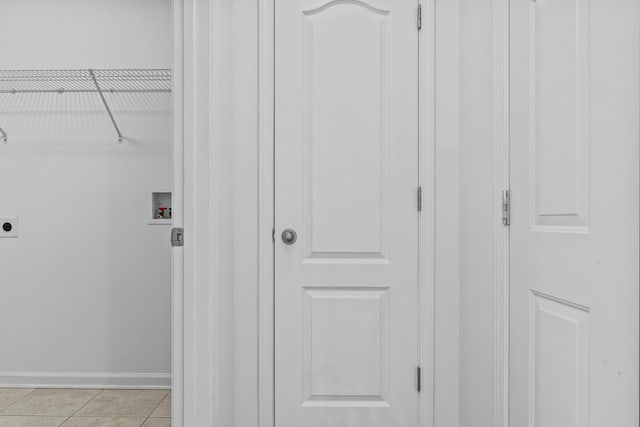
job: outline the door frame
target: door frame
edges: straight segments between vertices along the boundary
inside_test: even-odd
[[[275,219],[274,206],[275,104],[275,0],[259,0],[259,40],[258,45],[259,115],[258,135],[259,165],[259,225],[258,308],[259,312],[258,351],[258,396],[258,423],[260,427],[275,427],[274,317],[275,255],[273,237]],[[419,177],[423,200],[419,226],[419,245],[420,249],[419,272],[419,363],[422,369],[422,384],[434,384],[435,286],[435,104],[435,0],[417,0],[415,5],[422,4],[422,30],[418,32],[420,61],[419,86],[420,113],[419,118]],[[435,387],[426,386],[419,395],[420,427],[433,427]],[[422,327],[430,324],[434,327]]]

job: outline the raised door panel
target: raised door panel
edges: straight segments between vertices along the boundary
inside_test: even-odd
[[[386,193],[387,189],[389,127],[388,96],[388,12],[358,1],[335,1],[304,13],[304,93],[305,175],[307,225],[310,226],[307,253],[313,259],[382,258],[384,245]]]
[[[589,374],[589,308],[567,301],[534,291],[531,295],[530,310],[531,321],[529,334],[531,342],[529,359],[530,363],[529,376],[531,407],[530,427],[588,427],[589,400],[588,396]]]
[[[303,319],[305,340],[303,357],[304,401],[304,406],[389,406],[387,401],[389,382],[389,289],[384,287],[376,288],[314,288],[306,289],[304,301]]]
[[[588,232],[590,203],[589,160],[589,100],[588,81],[589,75],[588,0],[540,0],[531,2],[530,49],[530,100],[531,188],[533,229],[539,231]]]

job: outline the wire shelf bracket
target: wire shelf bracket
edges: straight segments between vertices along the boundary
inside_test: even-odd
[[[105,97],[92,69],[88,69],[89,73],[94,83],[102,101],[113,125],[117,133],[118,137],[118,143],[122,143],[124,138],[119,128],[110,108],[105,98]]]
[[[105,93],[112,95],[119,94],[159,94],[172,92],[172,74],[171,69],[61,69],[59,70],[0,70],[0,95],[35,94],[74,94],[93,93],[98,94],[116,132],[119,144],[123,142],[125,138],[117,122],[112,109],[107,100]],[[0,126],[0,138],[4,143],[8,143],[8,134]]]

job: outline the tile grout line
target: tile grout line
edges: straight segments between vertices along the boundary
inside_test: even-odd
[[[95,395],[84,404],[82,405],[75,411],[62,422],[58,427],[62,426],[68,421],[76,414],[82,409],[94,400],[101,394],[104,392],[104,389],[96,389],[99,390]]]
[[[30,392],[20,398],[14,402],[13,402],[4,408],[0,410],[0,415],[4,415],[1,413],[3,412],[19,402],[29,396],[37,390],[39,390],[37,388],[33,388]]]
[[[171,390],[169,390],[163,397],[160,401],[150,413],[151,414],[147,417],[145,419],[141,425],[141,427],[150,419],[153,414],[167,397],[171,392]]]

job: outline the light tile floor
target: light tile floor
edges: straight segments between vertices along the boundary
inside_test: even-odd
[[[99,390],[77,389],[20,389],[0,388],[0,427],[160,427],[171,427],[171,392],[164,390]]]

